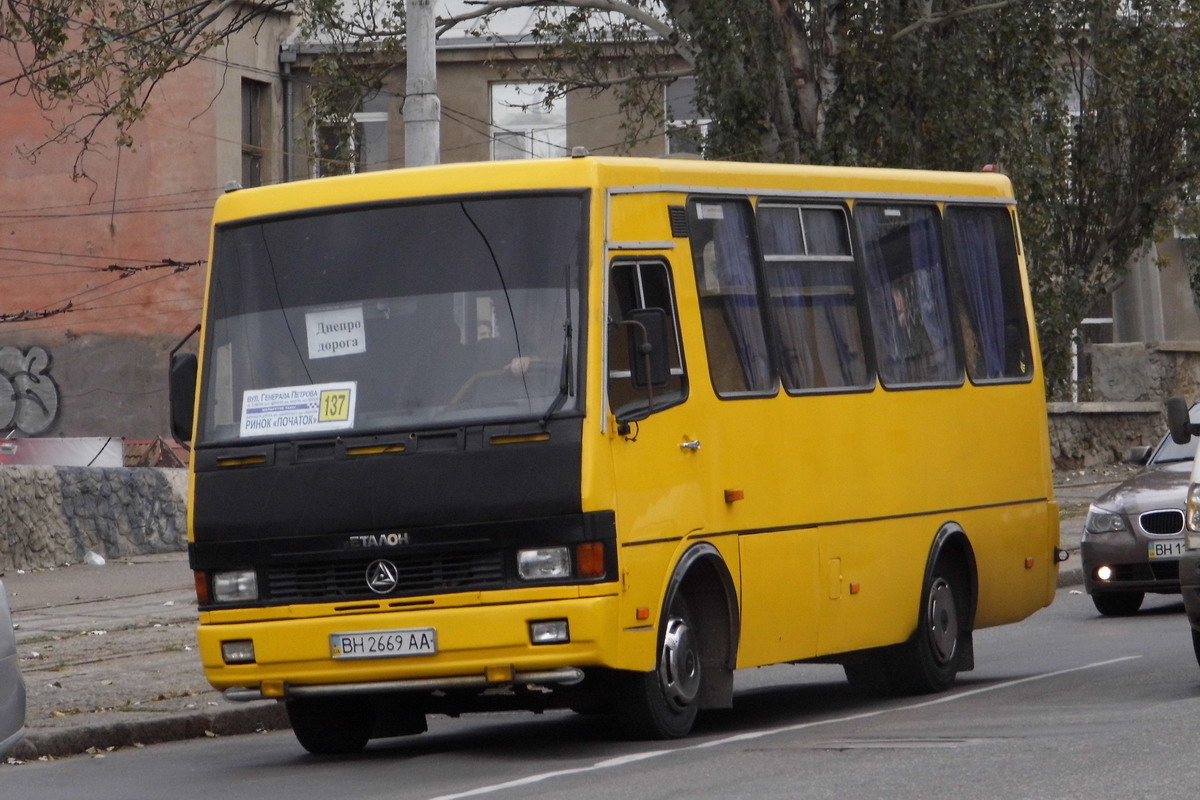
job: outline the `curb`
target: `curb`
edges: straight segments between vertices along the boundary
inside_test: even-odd
[[[1082,567],[1077,565],[1072,567],[1064,568],[1060,567],[1056,586],[1060,588],[1083,585]],[[1072,553],[1073,559],[1078,560],[1078,551]]]
[[[7,756],[11,759],[30,761],[44,757],[59,758],[122,747],[134,747],[203,737],[236,735],[290,728],[283,703],[267,701],[214,712],[169,716],[159,719],[134,722],[113,722],[50,730],[27,731],[25,737]]]

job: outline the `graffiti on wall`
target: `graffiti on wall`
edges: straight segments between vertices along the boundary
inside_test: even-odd
[[[60,389],[50,374],[51,356],[44,348],[35,345],[24,350],[15,346],[0,347],[0,431],[18,433],[25,436],[36,436],[48,430],[57,421],[60,407]]]

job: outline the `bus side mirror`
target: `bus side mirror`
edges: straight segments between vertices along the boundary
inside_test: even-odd
[[[670,379],[667,346],[667,314],[662,308],[640,308],[629,311],[630,328],[629,335],[631,378],[634,387],[638,389],[656,389],[668,386]]]
[[[1200,424],[1192,423],[1190,419],[1189,409],[1185,400],[1179,397],[1171,397],[1166,402],[1166,412],[1168,428],[1172,441],[1180,445],[1188,443],[1193,435],[1200,434]]]
[[[194,409],[198,367],[197,355],[190,353],[176,353],[171,356],[169,372],[169,392],[170,424],[173,437],[182,444],[188,444],[192,438],[193,430]]]

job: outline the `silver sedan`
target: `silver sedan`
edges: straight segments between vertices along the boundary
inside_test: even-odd
[[[1167,435],[1153,448],[1136,448],[1130,458],[1144,467],[1140,472],[1094,501],[1089,509],[1080,546],[1085,587],[1098,611],[1107,616],[1129,615],[1138,611],[1146,593],[1175,594],[1180,592],[1179,559],[1184,549],[1184,515],[1187,491],[1198,440],[1194,438],[1180,446]],[[1190,410],[1192,421],[1199,421],[1200,404]]]

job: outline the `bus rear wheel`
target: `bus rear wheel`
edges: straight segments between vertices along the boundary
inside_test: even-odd
[[[943,691],[952,685],[958,672],[960,650],[966,624],[967,604],[964,600],[966,587],[960,579],[960,571],[940,560],[923,591],[918,629],[912,638],[895,649],[892,654],[892,680],[899,691],[909,694],[923,694]]]
[[[697,715],[700,689],[703,678],[698,634],[687,603],[681,592],[677,592],[671,602],[664,621],[656,668],[647,673],[626,673],[614,698],[621,730],[629,739],[665,739],[680,738],[689,734]]]
[[[351,696],[300,698],[286,701],[286,708],[293,732],[300,744],[309,752],[316,755],[339,755],[360,752],[369,740],[375,724],[376,711],[368,696]]]

